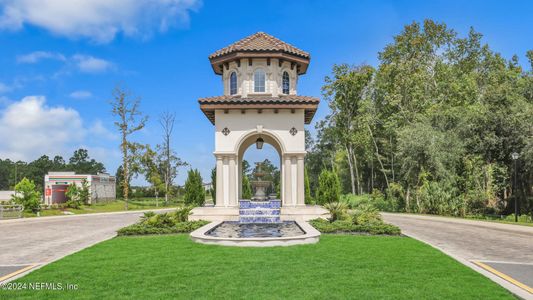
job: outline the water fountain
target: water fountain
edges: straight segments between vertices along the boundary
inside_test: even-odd
[[[254,194],[251,199],[247,199],[239,200],[239,221],[231,221],[215,222],[204,226],[191,233],[191,238],[198,243],[234,246],[285,246],[301,244],[309,244],[318,242],[320,233],[306,222],[288,221],[281,221],[281,200],[272,198],[267,195],[267,188],[273,185],[271,181],[263,180],[266,174],[262,169],[262,163],[256,163],[257,167],[253,175],[256,179],[249,181],[254,190]]]
[[[270,199],[267,195],[266,190],[273,182],[261,179],[267,174],[262,169],[264,163],[256,163],[257,168],[253,175],[256,178],[250,182],[254,191],[254,195],[251,200],[244,199],[239,201],[239,221],[241,224],[248,223],[280,223],[281,200],[277,199]]]

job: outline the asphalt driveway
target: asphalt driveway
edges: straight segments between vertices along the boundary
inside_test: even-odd
[[[463,219],[421,215],[382,213],[385,221],[400,227],[403,233],[433,246],[439,249],[463,263],[492,279],[521,297],[528,299],[533,299],[532,289],[533,267],[533,227]]]
[[[116,231],[123,227],[135,223],[144,213],[140,211],[130,211],[128,212],[104,213],[66,216],[5,220],[0,221],[0,281],[7,279],[5,276],[19,270],[26,270],[43,265],[88,247],[102,241],[116,236]]]

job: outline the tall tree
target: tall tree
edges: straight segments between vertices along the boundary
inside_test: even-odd
[[[165,191],[165,203],[168,203],[170,193],[172,184],[178,173],[178,168],[182,166],[188,165],[177,156],[175,152],[171,147],[171,143],[172,135],[174,129],[175,117],[175,113],[165,112],[159,117],[159,122],[162,128],[163,132],[163,142],[159,147],[161,159],[163,170],[162,176],[164,181]]]
[[[123,193],[125,204],[125,210],[128,210],[129,183],[130,173],[130,165],[132,160],[131,151],[134,147],[134,143],[130,140],[131,135],[137,131],[141,130],[145,125],[147,121],[147,117],[142,114],[139,109],[140,99],[136,97],[132,97],[130,93],[119,86],[116,86],[112,93],[113,98],[110,102],[112,109],[112,113],[117,119],[114,123],[121,135],[121,142],[120,147],[122,155],[123,181]]]

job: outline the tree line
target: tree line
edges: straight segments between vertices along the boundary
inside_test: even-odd
[[[342,191],[346,194],[381,193],[386,200],[385,210],[452,215],[483,214],[508,214],[514,212],[514,199],[519,200],[519,211],[533,214],[533,51],[527,51],[530,66],[528,70],[522,69],[516,55],[508,60],[482,42],[482,35],[473,29],[464,38],[443,23],[427,20],[422,24],[415,22],[406,26],[378,55],[378,66],[342,64],[333,66],[331,75],[327,76],[322,91],[330,110],[328,115],[316,124],[317,138],[307,140],[308,153],[306,162],[312,194],[316,197],[320,174],[324,170],[328,170],[338,177]]]
[[[13,190],[16,184],[20,182],[24,178],[34,182],[37,189],[42,191],[44,182],[44,176],[51,171],[73,171],[79,174],[94,174],[107,172],[104,165],[89,156],[88,150],[84,149],[79,149],[74,151],[73,155],[66,161],[62,156],[58,155],[51,159],[48,155],[43,155],[37,159],[31,162],[17,161],[13,161],[9,159],[0,160],[0,190]]]

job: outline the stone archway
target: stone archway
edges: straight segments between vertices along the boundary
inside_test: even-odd
[[[281,140],[272,133],[267,131],[262,131],[260,134],[257,130],[253,130],[246,134],[242,137],[237,145],[236,151],[237,155],[237,161],[238,193],[238,199],[242,199],[242,164],[244,157],[244,153],[251,147],[255,144],[258,138],[262,138],[265,144],[269,144],[275,149],[279,156],[280,178],[280,197],[282,201],[282,204],[285,204],[283,200],[284,198],[284,187],[283,172],[282,159],[284,151],[284,147]]]

